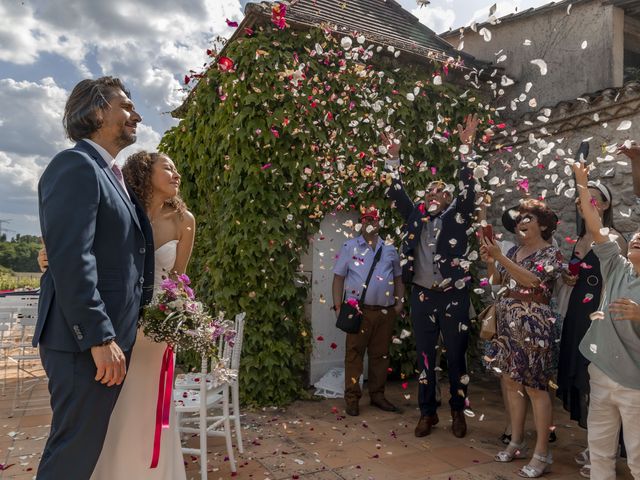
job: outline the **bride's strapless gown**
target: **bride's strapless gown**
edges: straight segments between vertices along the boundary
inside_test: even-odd
[[[162,359],[167,343],[155,343],[143,335],[142,330],[138,330],[137,338],[133,349],[129,367],[122,390],[112,414],[102,452],[91,478],[95,480],[118,480],[122,479],[149,480],[186,480],[186,476],[179,434],[176,424],[176,416],[173,404],[171,406],[169,429],[162,430],[160,456],[158,466],[154,469],[150,469],[154,440],[158,386]],[[160,246],[155,253],[155,288],[159,287],[163,273],[172,270],[176,258],[177,240],[173,240]]]

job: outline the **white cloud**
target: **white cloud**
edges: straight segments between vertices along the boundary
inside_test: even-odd
[[[0,113],[0,122],[2,126],[0,133],[0,151],[22,155],[42,156],[46,157],[50,156],[67,145],[62,124],[62,116],[68,92],[56,84],[53,78],[47,77],[38,82],[18,81],[11,79],[0,79],[0,103],[3,107]]]
[[[429,5],[425,7],[416,7],[410,12],[419,19],[421,23],[427,26],[437,33],[440,33],[456,26],[454,23],[456,15],[453,9]]]
[[[186,1],[164,0],[112,0],[108,2],[85,0],[30,0],[29,2],[0,1],[0,60],[22,66],[31,66],[36,72],[42,54],[51,54],[64,58],[77,67],[78,72],[65,72],[65,78],[97,77],[103,75],[119,76],[126,83],[138,108],[143,107],[145,119],[138,129],[138,142],[121,153],[119,160],[140,149],[156,150],[163,130],[176,122],[168,115],[162,115],[179,105],[184,97],[182,78],[190,69],[199,70],[207,60],[205,52],[217,35],[229,37],[234,30],[226,25],[225,18],[240,21],[243,17],[240,0],[192,0]],[[1,218],[15,218],[11,225],[28,225],[28,232],[37,231],[36,185],[43,168],[53,155],[71,144],[65,138],[61,120],[68,92],[55,81],[60,72],[48,71],[40,81],[23,81],[8,78],[0,79],[0,178]]]

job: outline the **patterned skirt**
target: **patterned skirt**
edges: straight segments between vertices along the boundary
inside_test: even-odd
[[[505,374],[512,380],[525,386],[542,390],[548,390],[550,381],[553,377],[553,351],[557,343],[557,337],[556,316],[549,305],[531,302],[525,302],[512,298],[501,298],[496,305],[497,334],[495,338],[491,340],[486,351],[486,359],[488,368],[496,373]]]

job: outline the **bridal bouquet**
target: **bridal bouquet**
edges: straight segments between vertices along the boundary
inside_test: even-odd
[[[174,279],[168,278],[162,281],[160,288],[149,305],[145,307],[140,324],[146,336],[156,342],[166,342],[175,350],[190,350],[208,356],[216,354],[216,348],[219,340],[222,336],[224,341],[232,344],[235,333],[231,322],[224,319],[223,313],[214,319],[203,304],[195,299],[195,294],[189,286],[190,282],[189,278],[183,274]]]

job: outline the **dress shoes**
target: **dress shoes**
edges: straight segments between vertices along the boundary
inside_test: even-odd
[[[384,397],[377,397],[379,398],[371,399],[371,405],[375,406],[380,409],[384,411],[391,412],[398,412],[398,408],[390,402]]]
[[[415,429],[415,437],[423,437],[429,435],[433,426],[439,423],[438,414],[431,415],[421,416],[419,421]]]
[[[452,420],[452,431],[455,437],[459,438],[463,438],[465,436],[467,431],[467,427],[464,412],[462,411],[457,411],[451,410]]]
[[[345,410],[348,415],[353,416],[359,416],[359,404],[356,402],[347,402]]]

